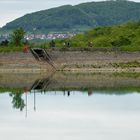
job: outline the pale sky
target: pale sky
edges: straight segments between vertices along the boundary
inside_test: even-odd
[[[73,5],[85,2],[89,2],[94,1],[92,0],[0,0],[0,27],[4,26],[7,23],[11,21],[28,13],[35,12],[41,10],[47,9],[59,6],[69,4]],[[134,0],[132,1],[140,2],[140,0]],[[102,1],[104,0],[93,0],[95,1]]]

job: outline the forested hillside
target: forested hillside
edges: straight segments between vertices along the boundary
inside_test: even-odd
[[[17,28],[22,27],[28,32],[37,33],[60,32],[69,31],[74,32],[72,31],[78,32],[87,30],[94,27],[101,26],[106,26],[111,25],[118,24],[130,21],[135,21],[140,20],[140,3],[133,2],[129,1],[120,0],[116,0],[116,1],[93,2],[80,4],[75,6],[67,5],[56,8],[48,9],[50,10],[45,10],[29,14],[28,14],[9,23],[0,30],[3,31],[12,31],[12,30]]]

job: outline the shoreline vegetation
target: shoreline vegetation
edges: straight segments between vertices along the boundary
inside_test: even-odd
[[[120,52],[135,52],[140,51],[140,40],[139,42],[140,34],[140,21],[138,22],[130,22],[118,25],[99,27],[98,27],[77,35],[71,38],[67,39],[59,39],[48,41],[44,43],[36,43],[38,42],[31,43],[26,40],[24,40],[25,33],[23,28],[16,29],[11,35],[11,39],[10,41],[6,40],[1,42],[0,45],[0,52],[19,52],[23,51],[23,47],[28,44],[31,48],[40,48],[57,50],[62,51],[101,51],[105,52],[109,51]]]
[[[34,43],[36,44],[31,44],[28,42],[23,40],[25,33],[22,28],[15,30],[11,36],[11,42],[6,41],[1,43],[0,52],[0,73],[7,72],[26,72],[46,72],[53,69],[44,62],[39,62],[34,59],[33,55],[29,52],[24,53],[24,46],[29,46],[29,48],[41,48],[46,49],[48,53],[51,57],[58,71],[78,71],[109,72],[140,72],[140,40],[139,42],[140,34],[140,22],[130,22],[124,24],[105,27],[98,27],[89,31],[88,31],[83,34],[79,34],[69,39],[59,40],[52,40],[52,41],[40,44]]]

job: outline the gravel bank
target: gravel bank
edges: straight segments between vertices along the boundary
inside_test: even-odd
[[[112,52],[104,52],[76,51],[55,51],[49,50],[48,52],[52,58],[58,71],[85,71],[102,72],[140,72],[140,66],[139,68],[140,60],[140,52],[131,53],[123,52],[116,52],[118,53]],[[21,52],[11,52],[9,53],[0,53],[0,71],[1,73],[6,72],[6,73],[13,72],[20,72],[24,73],[28,72],[31,73],[36,72],[34,73],[51,71],[52,67],[46,62],[40,62],[36,60],[35,59],[30,52],[26,54]],[[132,62],[137,62],[138,65],[130,65],[129,67],[129,63],[134,63]],[[126,65],[123,68],[122,65]],[[122,64],[121,65],[121,66],[118,65]]]

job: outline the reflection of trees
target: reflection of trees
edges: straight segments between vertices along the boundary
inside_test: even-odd
[[[24,108],[25,106],[24,100],[22,98],[22,93],[19,91],[16,92],[12,93],[14,92],[10,93],[11,98],[12,97],[13,98],[12,103],[13,104],[13,108],[20,109],[21,112]]]

